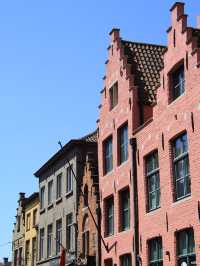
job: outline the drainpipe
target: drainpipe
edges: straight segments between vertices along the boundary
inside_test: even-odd
[[[134,215],[134,264],[135,266],[139,266],[140,265],[139,250],[139,221],[138,202],[138,193],[137,174],[137,158],[136,154],[137,150],[137,143],[136,138],[131,138],[130,140],[130,144],[132,148],[132,183],[133,191]]]

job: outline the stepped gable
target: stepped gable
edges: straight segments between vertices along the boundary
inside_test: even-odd
[[[124,52],[127,57],[127,62],[132,65],[132,74],[134,74],[134,80],[135,84],[139,87],[140,100],[144,103],[150,105],[154,104],[156,101],[156,90],[160,83],[160,70],[164,67],[163,58],[163,54],[167,48],[164,46],[151,44],[134,42],[122,40],[122,44],[124,47]]]

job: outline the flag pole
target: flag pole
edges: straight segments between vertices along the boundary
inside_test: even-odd
[[[109,253],[108,244],[106,244],[104,239],[101,233],[101,231],[94,217],[88,202],[88,210],[91,216],[94,223],[96,229],[100,237],[104,247],[107,253]],[[78,180],[74,172],[73,168],[68,159],[67,157],[66,159],[67,163],[70,169],[77,184],[78,184]],[[80,187],[80,192],[84,199],[85,199],[85,195],[81,188]],[[61,141],[59,141],[58,143],[60,146],[62,150],[63,147]]]

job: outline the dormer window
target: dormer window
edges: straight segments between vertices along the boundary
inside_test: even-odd
[[[110,110],[112,110],[118,103],[118,82],[117,82],[110,88],[109,92],[110,100]]]
[[[183,63],[180,67],[173,72],[172,72],[171,76],[172,86],[171,85],[172,91],[172,100],[174,100],[183,94],[185,90],[185,84],[184,69],[184,65]]]

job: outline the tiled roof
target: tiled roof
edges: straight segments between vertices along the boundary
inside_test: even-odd
[[[80,140],[82,140],[88,143],[92,143],[90,142],[94,143],[97,142],[97,132],[95,129],[95,131],[81,138]]]
[[[165,46],[150,44],[133,42],[122,40],[122,45],[123,43],[125,53],[128,57],[128,61],[132,66],[132,72],[134,76],[134,80],[135,84],[139,87],[140,93],[140,100],[147,104],[152,104],[156,102],[156,90],[160,83],[160,71],[163,67],[163,54],[166,49]]]
[[[42,173],[43,173],[52,165],[61,158],[64,154],[68,153],[70,149],[76,145],[82,145],[80,144],[87,145],[96,145],[97,139],[97,131],[94,131],[94,132],[87,135],[81,138],[77,139],[72,139],[67,143],[56,153],[38,170],[33,174],[37,177],[40,177]]]

